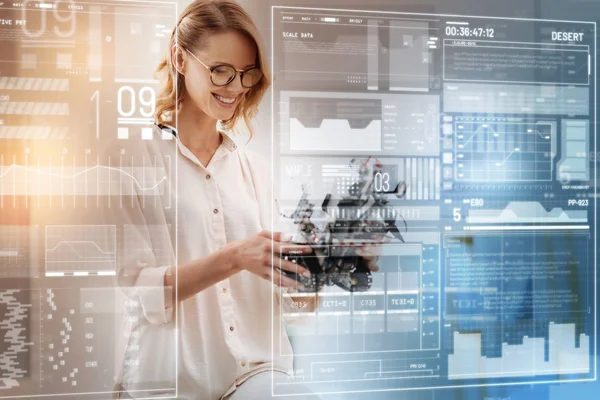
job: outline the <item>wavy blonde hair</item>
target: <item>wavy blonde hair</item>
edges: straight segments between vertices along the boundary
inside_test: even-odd
[[[251,18],[243,8],[234,0],[196,0],[187,6],[180,16],[170,38],[168,49],[165,56],[158,66],[156,71],[163,79],[162,87],[157,95],[155,115],[156,122],[163,124],[167,122],[166,116],[180,109],[186,89],[184,76],[177,71],[173,62],[171,50],[175,44],[188,49],[203,49],[210,35],[232,30],[241,33],[252,39],[256,46],[257,54],[257,62],[264,75],[260,83],[250,89],[240,102],[231,118],[220,122],[222,129],[233,131],[238,121],[243,118],[252,138],[253,133],[250,121],[258,111],[258,105],[271,84],[271,77],[265,57],[259,32]]]

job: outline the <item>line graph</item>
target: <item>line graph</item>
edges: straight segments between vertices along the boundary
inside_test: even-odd
[[[43,167],[13,164],[6,166],[0,166],[0,180],[3,186],[2,195],[21,195],[108,195],[112,194],[131,195],[140,192],[146,195],[159,195],[164,193],[164,188],[167,177],[163,168],[155,167],[115,167],[103,165],[83,166],[47,166]]]
[[[167,176],[164,176],[151,186],[142,186],[139,181],[135,178],[134,174],[128,172],[124,169],[99,165],[87,168],[78,168],[81,169],[79,172],[77,168],[67,167],[64,170],[68,171],[64,175],[52,172],[52,167],[44,168],[33,168],[15,164],[5,167],[1,167],[2,173],[0,173],[0,178],[4,178],[12,172],[20,169],[27,173],[40,174],[55,178],[67,180],[74,180],[84,175],[95,171],[100,174],[100,171],[117,172],[124,175],[128,178],[131,179],[133,184],[141,191],[155,191],[161,184],[167,180]],[[132,168],[137,171],[140,168]],[[78,171],[77,172],[69,172],[70,171]]]
[[[52,207],[54,203],[64,209],[66,201],[74,207],[78,204],[87,208],[94,205],[99,208],[101,201],[100,197],[108,196],[109,205],[114,198],[121,207],[133,203],[135,198],[142,199],[142,204],[156,204],[158,196],[165,196],[168,200],[168,208],[171,208],[171,197],[174,175],[172,155],[135,157],[122,155],[101,158],[87,152],[83,155],[44,156],[43,161],[40,155],[31,156],[27,153],[24,157],[13,155],[0,154],[0,208],[4,208],[6,200],[14,208],[17,196],[25,196],[25,208],[45,205]]]
[[[552,177],[552,160],[555,153],[555,137],[556,125],[555,121],[529,121],[500,118],[493,119],[479,118],[457,118],[455,122],[456,139],[455,143],[456,169],[456,179],[464,181],[495,181],[499,182],[520,181],[550,181]]]
[[[588,223],[588,214],[587,210],[567,210],[557,207],[547,210],[538,202],[513,201],[503,208],[493,209],[469,210],[466,219],[467,224],[487,224],[526,223],[557,224],[562,223],[566,224],[581,223]]]
[[[50,225],[46,227],[45,243],[46,276],[87,275],[93,274],[102,275],[113,275],[116,270],[116,227],[100,225]]]

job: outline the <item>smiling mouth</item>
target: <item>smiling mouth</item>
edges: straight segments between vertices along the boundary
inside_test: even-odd
[[[224,105],[229,106],[234,105],[239,97],[240,96],[233,98],[221,96],[214,93],[212,93],[213,95],[217,100],[218,101]]]

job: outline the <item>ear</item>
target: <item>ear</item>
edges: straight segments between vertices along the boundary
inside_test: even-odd
[[[171,49],[171,59],[173,60],[173,64],[175,68],[180,74],[185,75],[185,62],[183,53],[183,49],[179,46],[175,44]]]

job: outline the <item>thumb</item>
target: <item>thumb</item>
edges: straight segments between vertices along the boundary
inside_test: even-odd
[[[291,235],[281,232],[276,232],[264,231],[260,233],[260,235],[273,240],[273,241],[280,242],[287,242],[291,241],[292,237]]]
[[[266,238],[271,239],[273,238],[273,232],[266,230],[260,231],[258,235]]]
[[[289,234],[282,232],[276,232],[275,235],[275,240],[282,242],[289,242],[291,241],[293,236]]]

